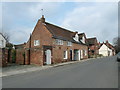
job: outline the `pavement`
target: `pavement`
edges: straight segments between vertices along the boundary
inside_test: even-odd
[[[16,64],[10,65],[7,67],[2,68],[2,71],[0,73],[0,77],[8,76],[13,75],[24,73],[35,71],[38,71],[50,68],[55,67],[61,66],[65,65],[70,64],[81,62],[88,61],[89,60],[93,60],[94,58],[90,59],[87,59],[79,61],[73,61],[61,63],[50,65],[41,66],[35,65],[18,65]]]
[[[2,77],[2,87],[5,88],[118,88],[118,62],[116,62],[116,57],[104,57],[106,58],[93,59],[85,61],[81,63],[82,62],[76,62],[72,64],[63,65],[57,66],[52,67],[54,68],[47,68],[49,69],[39,71],[39,70],[34,71],[25,73],[18,74]]]

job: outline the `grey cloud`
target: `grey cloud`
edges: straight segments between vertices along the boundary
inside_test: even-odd
[[[82,6],[82,7],[80,6],[76,7],[73,11],[67,14],[62,24],[63,27],[68,28],[74,30],[79,30],[79,32],[84,32],[86,33],[88,37],[92,37],[96,36],[97,37],[99,41],[109,40],[112,44],[112,40],[115,36],[116,38],[117,32],[117,25],[118,27],[117,20],[118,22],[117,14],[118,16],[117,11],[117,3],[96,3],[95,5],[86,7]]]

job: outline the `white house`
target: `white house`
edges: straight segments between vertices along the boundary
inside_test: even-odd
[[[111,56],[115,55],[115,50],[111,44],[110,43],[109,44],[107,40],[106,43],[102,43],[99,49],[99,54],[102,54],[104,56]]]
[[[2,48],[6,47],[6,40],[2,33],[0,33],[0,48]]]

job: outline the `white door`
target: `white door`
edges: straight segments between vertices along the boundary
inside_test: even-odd
[[[83,59],[83,50],[81,50],[81,59]]]
[[[81,59],[80,50],[78,50],[78,60],[80,60]]]
[[[46,50],[46,64],[51,64],[51,50],[47,49],[49,50]]]

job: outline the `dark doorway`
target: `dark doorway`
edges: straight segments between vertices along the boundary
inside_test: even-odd
[[[70,50],[70,59],[72,62],[72,50]]]

